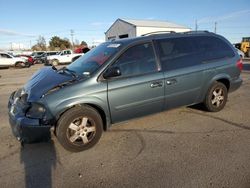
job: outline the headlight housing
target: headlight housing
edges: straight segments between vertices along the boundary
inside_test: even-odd
[[[26,117],[33,118],[35,118],[42,119],[45,114],[46,110],[44,106],[40,104],[36,103],[32,103],[30,109],[29,107],[26,113]]]

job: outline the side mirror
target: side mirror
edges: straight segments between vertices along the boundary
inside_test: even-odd
[[[106,70],[106,71],[103,75],[104,78],[106,79],[116,77],[121,76],[121,72],[119,68],[117,67],[110,67],[110,68]]]

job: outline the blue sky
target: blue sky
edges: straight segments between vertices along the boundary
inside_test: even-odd
[[[23,44],[27,47],[36,43],[38,35],[45,36],[47,43],[51,37],[56,35],[63,38],[70,38],[70,30],[74,29],[74,38],[80,41],[85,40],[90,46],[95,41],[104,40],[104,33],[117,18],[144,19],[149,19],[164,20],[173,22],[187,26],[193,29],[195,28],[195,20],[197,20],[199,30],[205,30],[214,31],[214,22],[217,22],[217,32],[227,38],[232,42],[239,42],[243,36],[250,36],[250,0],[192,0],[177,0],[173,1],[163,0],[156,0],[152,1],[146,0],[112,0],[98,1],[94,0],[90,1],[76,0],[65,1],[53,0],[44,0],[40,1],[30,0],[0,0],[0,48],[9,48],[11,42],[19,44]]]

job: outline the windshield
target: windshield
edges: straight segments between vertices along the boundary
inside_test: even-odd
[[[112,43],[108,42],[109,43],[104,43],[93,49],[88,52],[71,64],[67,66],[67,68],[77,73],[78,74],[82,75],[82,74],[87,76],[90,75],[96,71],[112,56],[118,51],[121,45],[121,44],[116,43]]]

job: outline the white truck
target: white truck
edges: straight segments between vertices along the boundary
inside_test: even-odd
[[[54,65],[55,66],[61,64],[70,63],[74,61],[83,55],[83,53],[75,53],[71,50],[64,50],[60,52],[56,55],[52,55],[47,57],[47,60],[50,65]]]
[[[10,54],[4,52],[0,52],[0,67],[16,67],[20,68],[29,67],[29,63],[28,63],[27,59],[20,57],[16,57]]]

